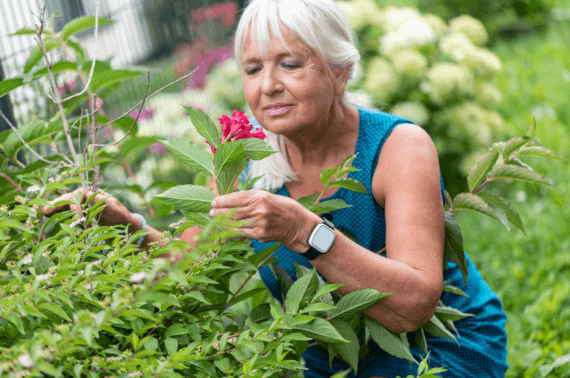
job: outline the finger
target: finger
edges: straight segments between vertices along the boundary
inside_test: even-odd
[[[252,194],[245,191],[236,192],[218,196],[210,203],[213,208],[226,208],[239,207],[247,205]]]

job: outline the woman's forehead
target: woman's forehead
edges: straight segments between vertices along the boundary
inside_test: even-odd
[[[281,27],[279,31],[283,39],[284,45],[280,40],[278,36],[274,34],[271,28],[268,28],[269,44],[266,51],[262,51],[263,41],[261,36],[257,33],[254,34],[251,24],[247,32],[243,47],[244,54],[243,59],[246,60],[254,56],[281,55],[285,53],[288,55],[303,55],[309,53],[308,47],[291,33],[286,27]]]

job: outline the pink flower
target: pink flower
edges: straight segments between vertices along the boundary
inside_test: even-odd
[[[136,111],[133,111],[131,114],[132,118],[136,119],[137,117],[138,114],[139,116],[138,121],[142,121],[146,119],[151,118],[154,112],[154,109],[145,110],[143,109],[140,113]]]
[[[234,110],[231,118],[224,114],[221,118],[218,118],[221,124],[223,137],[219,139],[221,143],[227,141],[235,141],[240,139],[253,138],[264,140],[266,136],[261,128],[259,128],[252,132],[253,128],[245,113]],[[206,141],[206,142],[211,148],[213,154],[215,154],[216,148]]]
[[[101,98],[97,97],[96,100],[96,108],[101,109],[104,103],[104,102]]]
[[[153,145],[152,144],[151,148],[153,151],[159,154],[162,154],[166,152],[166,150],[164,146],[160,143],[157,143]]]
[[[66,86],[72,91],[76,91],[77,87],[77,85],[75,81],[73,80],[69,80],[71,81],[66,82]]]

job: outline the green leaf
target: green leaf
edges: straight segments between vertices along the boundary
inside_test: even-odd
[[[23,69],[24,74],[29,73],[32,68],[44,58],[40,47],[36,45],[32,50],[24,66],[24,71]],[[55,48],[61,46],[57,40],[49,38],[43,41],[46,52],[48,52]]]
[[[304,206],[306,208],[312,207],[319,194],[318,190],[317,192],[316,190],[314,193],[309,196],[303,197],[298,199],[297,202]]]
[[[527,137],[532,138],[536,129],[536,120],[533,116],[533,121],[529,128],[526,135]]]
[[[172,356],[178,349],[178,340],[173,338],[168,337],[168,338],[165,339],[165,347],[167,351],[168,355]]]
[[[422,328],[419,328],[416,332],[414,336],[414,339],[417,345],[423,352],[427,354],[428,352],[427,340],[426,339],[425,334]]]
[[[438,316],[434,315],[429,322],[422,326],[423,329],[434,336],[443,338],[452,339],[459,345],[458,341],[455,337],[445,326],[437,317]]]
[[[246,292],[242,293],[235,297],[232,301],[232,305],[239,303],[257,294],[266,290],[268,290],[264,287],[262,288],[255,288]]]
[[[441,321],[445,321],[449,320],[454,321],[460,320],[469,317],[474,317],[475,314],[464,313],[454,308],[445,306],[438,306],[436,309],[435,314]]]
[[[327,311],[331,310],[335,308],[336,307],[322,302],[317,302],[306,307],[300,312],[305,313],[316,311],[320,312],[323,311]]]
[[[55,303],[45,303],[45,302],[38,305],[39,310],[40,309],[44,309],[42,310],[48,311],[60,317],[69,322],[71,322],[71,320],[64,310],[57,304]]]
[[[55,73],[65,71],[75,71],[78,69],[76,63],[67,61],[63,61],[59,62],[56,62],[52,67],[52,72]],[[49,72],[47,67],[45,67],[35,71],[33,74],[35,78],[42,76],[47,75]]]
[[[319,214],[325,212],[330,212],[336,210],[345,208],[352,207],[352,205],[348,205],[344,200],[338,199],[327,200],[307,207],[312,213]]]
[[[174,138],[167,140],[159,140],[160,143],[177,157],[179,161],[187,165],[191,169],[209,176],[214,176],[214,164],[210,156],[202,149],[192,142],[185,139]]]
[[[508,161],[516,155],[517,150],[525,146],[531,142],[531,139],[527,138],[519,137],[515,137],[505,143],[503,149],[502,153],[503,159],[506,163]]]
[[[145,342],[144,347],[145,349],[151,351],[156,351],[158,347],[158,341],[156,338],[152,337],[151,337]]]
[[[150,314],[141,310],[135,309],[129,309],[122,311],[119,316],[128,316],[147,319],[155,322],[155,318]]]
[[[14,33],[8,35],[8,36],[25,35],[35,35],[37,34],[35,29],[27,28],[25,27]],[[41,32],[44,33],[44,32],[45,31]]]
[[[247,159],[257,160],[261,160],[275,153],[280,152],[275,150],[266,142],[258,138],[247,138],[239,140],[243,142],[244,154],[244,158]]]
[[[339,319],[334,319],[330,322],[333,326],[343,338],[349,341],[349,343],[345,343],[333,344],[334,348],[336,348],[343,360],[347,362],[351,366],[354,371],[356,376],[357,372],[359,359],[360,348],[360,344],[357,336],[354,331],[347,322]]]
[[[38,363],[37,368],[40,371],[51,376],[56,377],[62,377],[61,370],[63,370],[63,367],[60,367],[60,369],[56,369],[54,366],[47,362],[43,361]]]
[[[466,285],[468,286],[468,276],[467,265],[463,245],[462,233],[458,223],[454,215],[450,211],[445,211],[445,235],[444,258],[444,262],[452,262],[458,265],[462,273]]]
[[[491,174],[491,178],[496,179],[511,179],[529,182],[537,184],[544,184],[548,185],[553,186],[553,185],[540,175],[534,171],[524,168],[507,164],[495,168]]]
[[[15,77],[15,78],[4,80],[0,82],[0,98],[7,94],[11,91],[23,85],[24,81],[22,77]],[[4,122],[4,120],[1,121]]]
[[[350,178],[346,177],[348,178],[339,178],[335,180],[331,183],[330,187],[339,187],[347,189],[353,191],[361,193],[368,194],[367,190],[361,182],[357,180]]]
[[[302,301],[312,298],[318,289],[318,281],[316,275],[316,270],[314,269],[311,274],[306,275],[297,279],[293,284],[287,293],[285,303],[286,308],[288,312],[295,313],[299,310],[300,305]]]
[[[207,188],[197,185],[182,185],[172,188],[161,194],[156,196],[164,200],[180,211],[185,212],[191,211],[192,212],[208,212],[211,208],[211,203],[215,198],[215,194]]]
[[[372,338],[378,345],[381,348],[388,353],[399,358],[407,359],[409,361],[417,362],[411,353],[409,347],[402,339],[399,334],[393,332],[388,330],[372,319],[365,315],[365,321],[366,327]]]
[[[471,167],[467,180],[468,182],[469,191],[475,190],[478,186],[487,176],[495,164],[498,159],[500,155],[498,151],[492,151],[482,155],[478,158],[477,163]]]
[[[371,288],[366,288],[349,293],[341,298],[336,305],[336,309],[329,311],[329,318],[334,318],[339,316],[346,317],[354,315],[372,306],[378,302],[383,298],[392,294],[393,293],[383,293]]]
[[[244,150],[242,142],[239,140],[234,142],[228,142],[222,143],[216,151],[214,158],[215,172],[214,177],[217,178],[225,167],[243,158],[244,154]]]
[[[198,133],[207,141],[213,146],[217,149],[220,145],[221,129],[215,125],[213,121],[202,110],[190,107],[184,106],[184,107],[188,112],[192,123]]]
[[[322,183],[324,187],[326,187],[330,179],[339,171],[340,167],[341,166],[337,166],[337,167],[331,169],[323,170],[319,176]]]
[[[43,141],[49,141],[46,137],[57,132],[63,131],[63,124],[59,122],[47,123],[42,120],[32,120],[19,127],[18,128],[18,132],[22,138],[28,145],[32,146]],[[11,133],[6,139],[3,145],[5,154],[9,157],[15,156],[20,149],[24,146],[15,133]]]
[[[61,31],[60,36],[64,41],[68,39],[71,35],[73,35],[83,30],[95,27],[96,21],[94,16],[84,16],[75,19],[66,24]],[[115,23],[111,19],[103,18],[99,17],[98,22],[100,26]]]
[[[17,330],[23,335],[27,334],[26,333],[24,328],[23,323],[20,317],[16,312],[13,311],[9,313],[9,314],[6,318],[12,323],[13,323]]]
[[[293,285],[293,281],[291,277],[286,270],[282,268],[279,264],[275,263],[271,263],[269,266],[277,281],[282,297],[286,298],[287,293],[292,285]]]
[[[224,195],[230,193],[234,189],[234,184],[243,170],[247,164],[247,161],[244,159],[240,159],[226,166],[219,174],[217,181],[218,183],[218,188],[220,195]]]
[[[479,195],[483,200],[500,208],[505,214],[508,220],[509,221],[518,228],[526,235],[526,233],[523,227],[522,219],[521,219],[519,214],[516,210],[507,200],[500,196],[492,193],[480,193]]]
[[[469,210],[481,213],[491,217],[497,220],[501,221],[500,217],[496,214],[482,198],[475,194],[471,193],[460,193],[454,198],[453,203],[453,207],[454,211],[465,210]]]
[[[137,70],[133,69],[120,69],[116,70],[112,69],[109,63],[97,60],[95,66],[93,76],[89,86],[91,90],[95,93],[108,86],[122,81],[140,76],[147,73],[147,72],[140,69]],[[91,65],[84,65],[83,72],[88,75],[89,75],[91,69]],[[144,88],[142,90],[141,96],[144,95]]]
[[[469,297],[463,290],[457,287],[449,285],[444,285],[442,290],[445,291],[450,292],[454,294],[463,296],[468,297]]]
[[[310,337],[315,340],[324,342],[329,343],[338,343],[347,342],[348,340],[344,339],[334,327],[332,324],[321,318],[315,318],[313,322],[306,324],[297,325],[297,326],[288,328],[290,329],[298,331],[306,336]]]
[[[340,287],[345,286],[342,284],[327,284],[318,291],[313,298],[311,302],[313,302],[322,296],[326,294],[334,291]]]
[[[253,266],[258,267],[260,263],[270,256],[271,255],[279,248],[279,243],[275,243],[271,245],[251,256],[247,258],[251,263]]]
[[[558,159],[568,161],[565,157],[557,153],[540,146],[530,146],[528,147],[524,147],[518,150],[516,154],[517,157],[524,156],[534,156],[541,157]]]
[[[145,136],[137,137],[131,136],[120,144],[120,153],[122,157],[126,157],[130,153],[141,148],[144,148],[150,145],[152,145],[158,142],[157,138],[153,136]]]

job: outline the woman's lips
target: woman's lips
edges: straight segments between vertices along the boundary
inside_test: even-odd
[[[284,105],[282,106],[276,106],[268,108],[265,109],[267,113],[271,115],[275,115],[280,114],[290,109],[292,107],[290,106]]]

